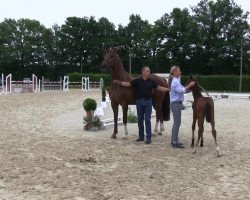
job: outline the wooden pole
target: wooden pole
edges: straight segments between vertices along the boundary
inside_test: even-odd
[[[242,75],[243,61],[243,37],[241,40],[241,50],[240,65],[240,77],[239,88],[239,92],[242,92]]]

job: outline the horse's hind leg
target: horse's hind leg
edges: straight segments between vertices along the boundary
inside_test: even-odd
[[[198,148],[199,143],[204,130],[204,125],[203,127],[204,122],[204,118],[203,120],[198,120],[198,128],[199,126],[198,134],[198,138],[196,142],[195,148],[194,149],[193,154],[195,154]]]
[[[204,142],[203,138],[203,134],[202,132],[201,138],[200,147],[203,147],[203,142]]]
[[[160,130],[159,134],[162,135],[162,134],[165,130],[163,122],[163,119],[161,119],[160,122]]]
[[[152,135],[152,136],[156,136],[156,135],[158,132],[159,121],[156,115],[156,121],[154,131]]]
[[[220,157],[219,151],[219,147],[217,143],[217,133],[215,129],[215,123],[213,122],[211,123],[212,127],[212,134],[214,138],[215,142],[216,150],[218,158],[219,157]]]
[[[196,117],[193,113],[193,117],[192,130],[192,140],[191,147],[194,147],[194,140],[195,142],[194,135],[196,123]]]
[[[127,123],[127,119],[128,105],[126,105],[122,107],[123,111],[123,118],[124,128],[124,132],[123,139],[127,139],[128,135]]]

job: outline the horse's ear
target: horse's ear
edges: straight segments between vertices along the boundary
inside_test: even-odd
[[[110,47],[108,44],[105,44],[104,46],[104,50],[105,52],[109,51]]]
[[[190,78],[190,80],[193,81],[194,79],[193,75],[191,73]]]
[[[113,49],[116,54],[119,50],[119,48],[118,47],[114,47]]]

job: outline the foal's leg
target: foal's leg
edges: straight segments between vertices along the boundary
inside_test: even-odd
[[[212,134],[214,138],[215,142],[216,149],[217,153],[217,156],[220,157],[219,151],[219,147],[217,143],[217,133],[215,129],[215,123],[213,122],[211,123],[212,127]]]
[[[194,134],[195,130],[196,122],[197,119],[195,114],[193,114],[193,118],[192,129],[192,140],[191,147],[194,147],[194,143],[195,139],[194,138]]]
[[[198,135],[198,139],[197,139],[195,147],[193,153],[194,155],[196,153],[199,143],[200,140],[204,130],[204,125],[203,127],[204,122],[204,118],[200,120],[198,120],[198,128],[199,126]]]
[[[124,132],[123,139],[127,139],[128,135],[127,123],[127,119],[128,105],[125,105],[122,107],[123,111],[123,118],[124,128]]]

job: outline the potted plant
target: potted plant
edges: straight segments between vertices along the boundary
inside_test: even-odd
[[[87,116],[83,118],[84,122],[84,130],[95,131],[99,129],[103,126],[103,124],[99,117],[97,116],[91,117],[87,117]]]
[[[93,112],[96,110],[97,104],[95,100],[91,98],[88,98],[84,100],[83,103],[84,110],[86,111],[87,117],[91,117],[93,116]]]
[[[137,115],[136,115],[134,110],[133,113],[130,107],[128,109],[127,121],[130,123],[137,123],[138,121]]]

